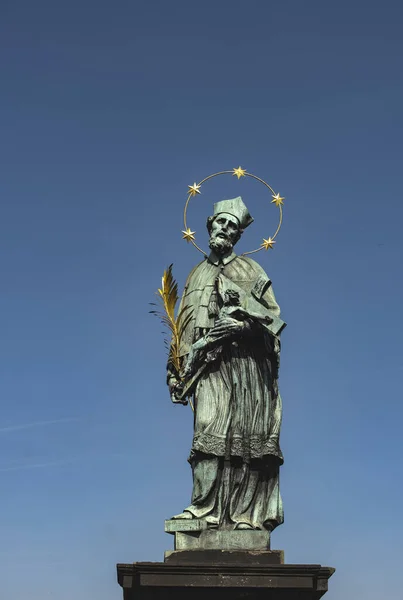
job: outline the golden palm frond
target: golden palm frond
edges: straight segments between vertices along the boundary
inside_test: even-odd
[[[172,271],[172,263],[164,272],[162,279],[161,287],[156,293],[163,305],[164,312],[156,311],[150,311],[160,318],[162,323],[166,326],[171,336],[170,342],[166,341],[167,346],[169,342],[168,359],[176,371],[179,378],[180,376],[181,367],[180,352],[180,345],[182,336],[187,326],[192,318],[192,311],[189,311],[189,307],[182,308],[175,319],[175,310],[178,299],[178,286],[173,276]]]

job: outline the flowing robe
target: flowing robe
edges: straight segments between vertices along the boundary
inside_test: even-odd
[[[279,334],[284,324],[279,318],[280,311],[272,290],[270,281],[261,267],[251,259],[233,254],[222,261],[212,253],[210,257],[195,267],[189,276],[183,294],[180,308],[189,307],[193,315],[182,337],[181,355],[185,361],[192,344],[203,336],[213,327],[220,308],[220,296],[217,292],[217,283],[242,292],[241,303],[246,312],[254,315],[249,320],[248,334],[229,338],[222,343],[222,349],[216,360],[207,364],[198,381],[194,391],[194,435],[190,457],[193,473],[192,504],[185,509],[196,518],[206,519],[211,527],[235,528],[241,524],[257,529],[272,529],[284,521],[279,485],[279,466],[284,462],[279,443],[282,407],[277,385],[280,347]]]

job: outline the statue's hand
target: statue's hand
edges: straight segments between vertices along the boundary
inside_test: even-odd
[[[234,336],[240,335],[245,332],[246,328],[246,321],[240,321],[230,317],[226,316],[218,319],[213,328],[209,332],[209,336],[213,336],[218,338]]]
[[[183,384],[177,381],[173,382],[169,382],[169,389],[172,402],[176,404],[180,404],[187,405],[188,403],[186,399],[182,399],[181,396],[183,389]]]

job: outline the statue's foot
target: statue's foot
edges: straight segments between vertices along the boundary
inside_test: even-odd
[[[206,520],[208,529],[217,529],[219,526],[219,519],[216,517],[207,516],[205,519]]]
[[[247,523],[238,523],[235,529],[238,530],[253,530],[254,528],[253,526]]]
[[[192,519],[195,517],[189,511],[185,511],[181,513],[172,517],[171,519],[174,520],[182,520],[186,519],[187,520]]]

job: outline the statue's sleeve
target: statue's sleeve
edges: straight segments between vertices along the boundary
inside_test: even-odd
[[[266,285],[264,290],[261,296],[256,299],[267,308],[269,312],[277,317],[281,316],[280,315],[280,308],[276,300],[271,282],[265,274],[266,281]]]
[[[270,323],[260,323],[260,325],[266,332],[265,341],[268,354],[272,356],[273,374],[275,380],[277,379],[280,362],[280,354],[281,348],[280,335],[286,324],[280,317],[280,307],[276,300],[271,281],[261,267],[255,263],[258,268],[258,276],[251,291],[252,295],[263,308],[263,312],[273,321]]]
[[[268,327],[269,331],[272,335],[279,336],[286,325],[280,318],[280,308],[276,300],[271,281],[263,269],[258,263],[254,262],[253,264],[255,271],[255,279],[251,290],[251,294],[255,301],[257,301],[262,308],[265,314],[273,320],[272,324]]]

